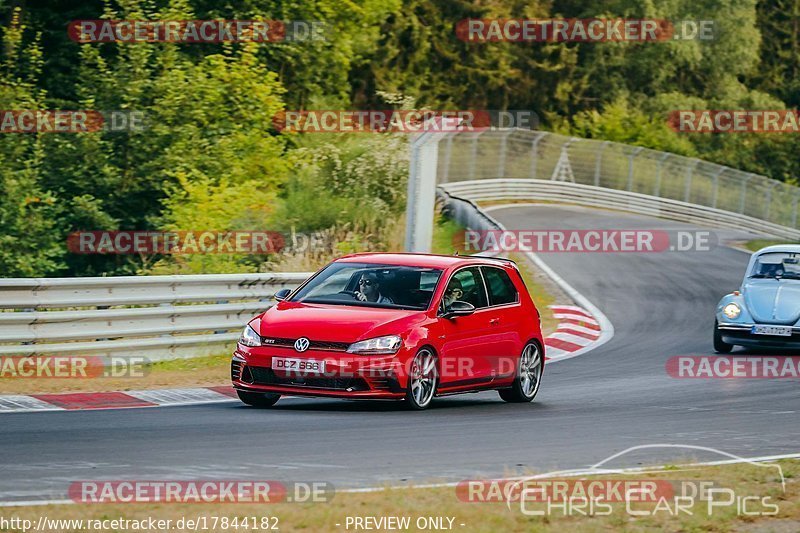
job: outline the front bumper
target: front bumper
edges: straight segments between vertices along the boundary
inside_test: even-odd
[[[800,349],[800,327],[792,327],[792,336],[757,335],[750,332],[755,324],[727,323],[719,323],[718,328],[724,342],[729,344],[750,347],[785,349]]]
[[[234,389],[252,392],[269,392],[301,396],[372,399],[402,399],[406,389],[400,384],[405,382],[396,355],[386,356],[361,356],[339,352],[314,351],[310,350],[301,355],[289,349],[266,347],[248,349],[239,347],[234,353],[231,363],[231,378]],[[326,368],[323,374],[308,372],[290,372],[272,369],[272,356],[324,360]]]

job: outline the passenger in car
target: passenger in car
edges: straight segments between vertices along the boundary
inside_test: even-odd
[[[453,278],[449,283],[444,295],[443,300],[446,309],[450,307],[453,302],[458,300],[462,297],[464,293],[461,282],[457,278]]]

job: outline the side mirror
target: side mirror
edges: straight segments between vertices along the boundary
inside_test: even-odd
[[[475,307],[471,304],[467,302],[457,300],[451,303],[449,307],[445,309],[445,313],[441,316],[448,319],[454,318],[460,316],[467,316],[473,314],[475,311]]]
[[[278,291],[274,294],[274,299],[278,301],[283,301],[291,294],[292,290],[290,289],[282,289]]]

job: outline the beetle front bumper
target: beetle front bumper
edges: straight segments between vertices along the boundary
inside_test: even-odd
[[[729,344],[750,347],[782,349],[800,350],[800,327],[792,327],[792,336],[784,336],[753,334],[752,329],[757,324],[727,323],[719,323],[718,328],[724,342]]]

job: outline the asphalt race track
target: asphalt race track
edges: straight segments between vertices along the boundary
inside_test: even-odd
[[[710,354],[714,307],[720,296],[738,287],[749,255],[725,246],[709,252],[630,254],[541,254],[544,260],[609,317],[617,332],[611,341],[588,354],[547,367],[538,400],[532,405],[507,405],[493,392],[438,399],[427,412],[406,412],[393,403],[284,399],[273,410],[255,410],[235,402],[188,407],[98,411],[5,414],[0,419],[0,501],[65,498],[68,483],[78,480],[121,479],[248,479],[331,482],[338,488],[379,486],[385,483],[455,481],[476,477],[585,467],[632,446],[655,443],[708,446],[746,457],[796,452],[800,434],[798,380],[698,380],[670,378],[664,366],[670,356]],[[519,206],[491,213],[510,229],[586,229],[607,228],[690,229],[681,223],[603,211],[551,206]],[[625,455],[611,465],[617,467],[688,460],[718,460],[719,456],[669,448]]]

